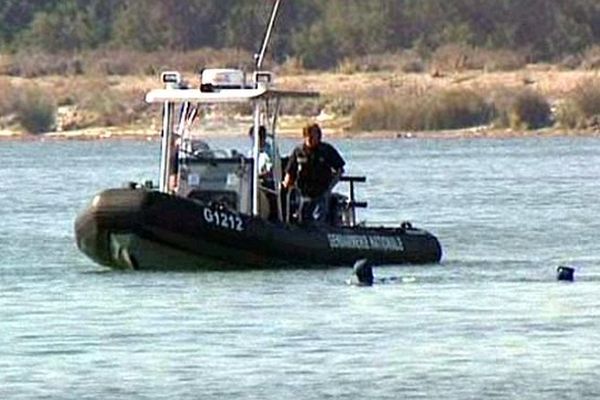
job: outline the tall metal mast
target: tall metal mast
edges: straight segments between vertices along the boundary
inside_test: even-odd
[[[259,157],[260,153],[259,142],[259,129],[261,122],[261,101],[253,101],[253,120],[254,124],[253,133],[254,142],[253,149],[253,175],[252,198],[252,214],[256,216],[259,214],[259,209],[258,205],[259,199]],[[262,66],[268,45],[278,12],[281,0],[275,0],[268,25],[262,43],[260,52],[255,56],[256,58],[255,71],[260,71]],[[255,73],[255,79],[257,79],[257,75]],[[258,82],[255,83],[258,88]]]
[[[256,56],[256,62],[255,69],[260,70],[262,66],[267,48],[272,32],[273,27],[277,16],[279,7],[282,0],[276,0],[273,7],[271,14],[270,20],[265,33],[262,44],[260,52]]]

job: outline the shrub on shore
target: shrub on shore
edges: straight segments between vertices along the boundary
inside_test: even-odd
[[[306,71],[300,59],[296,57],[287,57],[282,63],[274,67],[274,71],[276,74],[289,75],[302,75],[306,73]]]
[[[64,76],[71,75],[77,75],[83,73],[81,61],[79,58],[71,54],[59,53],[53,54],[27,51],[23,51],[9,57],[2,67],[2,74],[27,78],[33,78],[41,76],[56,75],[60,75]]]
[[[567,128],[588,128],[600,126],[600,78],[590,78],[579,83],[558,108],[557,115],[557,120],[560,125]]]
[[[116,49],[102,49],[77,52],[65,52],[49,53],[24,50],[11,55],[4,54],[0,63],[0,74],[30,78],[53,75],[64,76],[89,75],[119,76],[132,75],[158,75],[161,71],[171,69],[196,73],[200,68],[225,67],[252,69],[252,57],[248,52],[237,49],[218,49],[204,48],[196,50],[183,52],[171,50],[165,50],[150,52]],[[412,50],[348,57],[341,59],[337,64],[337,72],[348,74],[363,72],[392,71],[401,71],[405,73],[421,73],[427,71],[429,64],[433,70],[441,72],[453,72],[465,70],[507,71],[524,67],[526,59],[523,54],[509,50],[492,50],[478,49],[463,45],[446,45],[439,48],[427,58]],[[300,59],[292,57],[275,66],[273,60],[268,60],[273,69],[293,73],[303,72],[304,68]],[[588,65],[595,60],[597,51],[592,48],[587,52]]]
[[[2,94],[0,97],[0,117],[6,116],[14,111],[14,99],[16,95],[16,92],[14,87],[8,79],[4,79],[0,78],[0,93]]]
[[[429,111],[427,114],[425,129],[429,130],[442,129],[455,129],[471,127],[486,124],[489,122],[492,115],[492,108],[484,98],[471,90],[465,89],[452,89],[448,90],[444,90],[433,96],[429,102]]]
[[[92,52],[84,57],[86,70],[104,75],[153,75],[158,76],[163,70],[174,70],[192,72],[199,72],[200,69],[210,67],[248,67],[247,62],[253,58],[247,53],[233,49],[225,49],[219,50],[206,48],[187,52],[167,51],[159,51],[148,53],[134,51],[114,50],[108,51]]]
[[[336,69],[338,73],[349,74],[361,72],[394,71],[401,71],[405,73],[424,73],[430,65],[432,73],[437,74],[450,73],[467,70],[484,70],[489,72],[498,71],[514,71],[525,67],[528,59],[524,53],[505,49],[489,50],[458,44],[449,44],[440,47],[430,55],[422,56],[412,49],[400,52],[368,55],[353,57],[347,57],[338,62]]]
[[[396,71],[401,71],[405,73],[423,73],[426,69],[426,62],[415,51],[408,50],[400,52],[366,55],[343,59],[338,63],[337,72],[349,74],[361,72]]]
[[[378,130],[433,130],[466,128],[488,123],[492,115],[492,109],[485,99],[471,90],[463,89],[438,90],[430,94],[420,94],[404,97],[392,96],[376,99],[371,99],[360,104],[352,115],[352,129],[369,131]]]
[[[437,130],[466,128],[490,124],[493,121],[497,127],[509,127],[513,129],[538,129],[552,125],[552,115],[549,103],[541,94],[527,89],[510,90],[502,88],[488,98],[469,89],[450,89],[415,95],[410,97],[388,96],[378,99],[372,99],[360,104],[352,116],[352,129],[368,131],[379,130]]]
[[[582,58],[583,59],[581,67],[586,70],[596,70],[600,68],[600,45],[594,45],[586,50]]]
[[[15,106],[15,110],[18,122],[28,132],[34,134],[38,134],[51,131],[54,127],[57,110],[57,107],[52,97],[48,93],[37,87],[27,87],[18,97]]]
[[[513,71],[525,67],[527,60],[526,56],[522,53],[511,50],[503,49],[489,50],[458,44],[448,44],[438,48],[431,56],[431,65],[433,71],[442,72],[453,72],[467,70],[504,71]]]
[[[552,125],[552,113],[550,105],[546,98],[539,93],[529,89],[522,89],[510,90],[502,89],[492,96],[495,112],[495,124],[499,127],[508,127],[514,129],[538,129]]]
[[[113,126],[126,125],[144,117],[144,113],[150,108],[150,105],[144,101],[144,93],[142,89],[132,89],[125,91],[111,85],[110,82],[100,79],[89,81],[87,86],[82,90],[72,93],[74,100],[74,104],[79,111],[80,116],[77,122],[70,129],[86,128],[92,126]]]

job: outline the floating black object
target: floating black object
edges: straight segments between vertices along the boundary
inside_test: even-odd
[[[571,267],[567,266],[559,266],[557,269],[557,279],[560,281],[574,281],[574,275],[575,269]]]
[[[359,285],[366,286],[372,286],[374,281],[374,277],[372,267],[367,259],[361,259],[356,261],[353,268],[354,274],[357,280]]]

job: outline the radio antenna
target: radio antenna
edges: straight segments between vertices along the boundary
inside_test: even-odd
[[[263,40],[260,52],[255,55],[256,60],[255,69],[260,70],[262,66],[267,48],[272,32],[273,27],[276,19],[281,0],[276,0],[273,7],[268,25]]]

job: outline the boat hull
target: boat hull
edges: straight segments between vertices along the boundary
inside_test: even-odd
[[[437,239],[426,231],[410,227],[396,228],[309,226],[300,226],[271,222],[179,197],[142,189],[110,189],[96,195],[90,206],[79,215],[75,222],[76,242],[79,249],[97,263],[113,268],[138,269],[232,269],[255,268],[297,268],[351,265],[356,259],[367,258],[377,264],[418,264],[439,262],[443,253]]]

